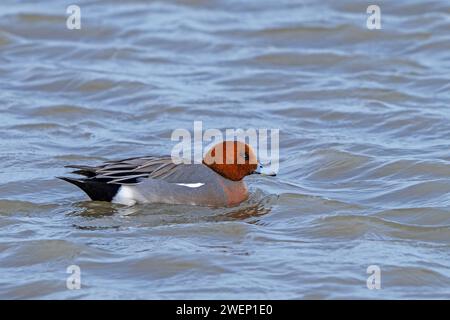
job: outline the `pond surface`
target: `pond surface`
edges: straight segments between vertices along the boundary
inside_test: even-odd
[[[450,10],[449,1],[380,1],[382,30],[367,30],[367,1],[288,1],[284,0],[208,1],[77,1],[82,13],[81,31],[66,29],[66,9],[73,1],[1,1],[0,8],[0,298],[75,299],[161,299],[208,298],[223,299],[450,298]],[[130,207],[90,201],[77,188],[55,178],[68,172],[63,165],[98,162],[136,156],[169,154],[175,143],[169,138],[176,128],[192,130],[194,121],[202,121],[204,128],[280,128],[280,169],[277,177],[249,176],[246,180],[251,191],[250,199],[237,207],[224,209],[162,205],[141,205]],[[66,289],[67,266],[78,265],[81,269],[81,290]],[[366,269],[373,264],[381,269],[381,290],[368,290]]]

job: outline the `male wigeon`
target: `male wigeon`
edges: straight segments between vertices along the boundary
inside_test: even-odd
[[[77,179],[65,177],[58,177],[75,185],[82,189],[92,200],[101,201],[108,201],[128,205],[133,205],[137,203],[158,203],[183,204],[220,207],[237,205],[248,198],[248,190],[243,180],[245,176],[255,173],[274,176],[275,174],[257,162],[255,153],[249,145],[238,141],[226,141],[217,144],[206,153],[201,164],[195,164],[175,163],[171,157],[156,157],[152,156],[132,158],[116,161],[109,161],[95,167],[75,165],[65,166],[78,170],[71,172],[85,177]]]

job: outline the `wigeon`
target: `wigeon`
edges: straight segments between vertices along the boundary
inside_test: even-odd
[[[132,158],[116,161],[108,161],[98,166],[69,165],[65,167],[77,169],[71,173],[85,176],[78,179],[66,177],[57,177],[81,188],[93,201],[107,201],[127,205],[133,205],[137,203],[158,203],[183,204],[220,207],[237,205],[248,198],[248,191],[243,178],[248,175],[253,174],[275,175],[276,174],[258,163],[253,149],[247,144],[237,141],[225,141],[215,145],[206,153],[201,164],[175,163],[171,157],[156,157],[152,156]]]

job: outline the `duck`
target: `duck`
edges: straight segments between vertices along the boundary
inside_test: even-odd
[[[97,166],[77,165],[67,165],[66,168],[76,169],[71,173],[82,177],[56,177],[76,186],[86,193],[92,201],[105,201],[130,206],[137,204],[159,203],[217,207],[229,207],[236,206],[248,199],[249,193],[243,178],[253,174],[272,176],[277,175],[274,171],[258,162],[254,151],[250,145],[240,141],[223,141],[216,144],[205,154],[201,163],[187,163],[169,156],[150,156],[130,158],[119,160],[107,161]]]

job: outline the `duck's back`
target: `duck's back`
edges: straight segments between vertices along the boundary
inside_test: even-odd
[[[217,206],[228,206],[238,204],[248,197],[247,189],[243,181],[232,181],[223,177],[204,164],[175,164],[170,157],[150,157],[133,158],[107,162],[97,167],[74,165],[68,167],[78,169],[71,172],[86,177],[80,179],[65,177],[59,177],[77,186],[85,192],[92,200],[107,201],[129,205],[136,203],[166,203]]]

